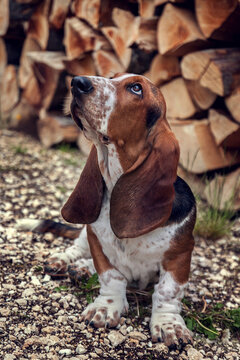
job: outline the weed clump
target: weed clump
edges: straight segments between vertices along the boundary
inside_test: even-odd
[[[237,184],[232,190],[232,192],[227,200],[223,197],[224,178],[220,180],[216,179],[214,186],[208,186],[208,192],[209,190],[208,198],[211,205],[207,205],[207,204],[201,201],[199,196],[196,196],[198,212],[197,219],[194,231],[195,235],[197,235],[209,239],[215,240],[224,236],[229,236],[230,234],[233,223],[234,222],[233,217],[235,213],[234,206],[234,198],[237,188]]]

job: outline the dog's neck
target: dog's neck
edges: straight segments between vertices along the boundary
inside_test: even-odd
[[[105,145],[98,143],[96,145],[98,158],[98,162],[101,173],[106,184],[107,190],[110,195],[117,181],[123,173],[123,169],[120,163],[118,154],[116,148],[114,144]]]

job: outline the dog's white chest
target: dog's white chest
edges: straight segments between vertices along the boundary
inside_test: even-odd
[[[111,264],[125,276],[129,282],[135,281],[139,281],[139,287],[144,288],[158,273],[160,269],[160,265],[165,251],[169,248],[170,242],[176,231],[177,225],[172,225],[160,228],[143,235],[136,238],[118,239],[112,230],[110,223],[110,203],[109,199],[106,195],[103,201],[102,207],[98,220],[90,225],[98,238],[102,246],[103,251],[108,258]]]

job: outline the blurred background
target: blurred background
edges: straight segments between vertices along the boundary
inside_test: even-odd
[[[179,174],[189,182],[196,194],[213,207],[225,211],[236,211],[240,209],[239,165],[240,161],[240,4],[238,0],[131,0],[127,1],[115,0],[0,0],[0,106],[1,128],[18,130],[36,137],[46,149],[60,144],[74,144],[87,156],[90,146],[69,116],[64,115],[64,108],[68,107],[71,77],[78,75],[95,75],[111,77],[118,72],[131,72],[143,74],[161,89],[167,104],[167,118],[180,143],[181,151]]]
[[[0,358],[5,360],[14,359],[48,359],[55,360],[70,358],[145,359],[214,359],[238,360],[240,319],[239,297],[240,209],[240,0],[0,0],[0,276]],[[98,332],[89,329],[79,321],[79,314],[98,292],[95,281],[74,287],[68,278],[56,281],[44,273],[43,264],[53,253],[64,251],[73,241],[50,233],[41,234],[17,227],[17,221],[25,218],[36,219],[48,219],[63,222],[60,211],[76,184],[91,146],[64,109],[69,107],[71,78],[77,75],[95,75],[111,77],[118,72],[131,72],[145,75],[163,92],[167,105],[167,118],[180,143],[181,155],[178,174],[189,183],[197,200],[198,207],[195,234],[196,243],[191,264],[191,282],[186,290],[183,307],[183,315],[189,329],[198,333],[194,338],[194,348],[186,347],[182,356],[178,350],[169,352],[159,345],[152,345],[149,330],[151,294],[127,294],[132,308],[125,323],[119,331],[105,329]]]

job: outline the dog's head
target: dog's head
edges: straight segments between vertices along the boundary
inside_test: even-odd
[[[73,98],[71,106],[71,111],[74,119],[78,126],[83,130],[86,137],[92,140],[94,144],[102,143],[104,145],[114,145],[118,152],[121,164],[125,171],[131,166],[146,145],[146,141],[150,131],[157,121],[161,121],[163,127],[167,127],[165,116],[166,108],[164,99],[159,89],[143,76],[128,74],[117,74],[114,78],[110,79],[99,77],[75,77],[72,81],[72,92]]]
[[[166,107],[164,99],[159,89],[143,76],[130,74],[117,74],[114,78],[110,79],[98,77],[75,77],[72,81],[72,90],[73,98],[71,106],[72,116],[87,138],[93,141],[94,145],[84,170],[76,187],[62,211],[63,217],[68,221],[76,223],[90,223],[96,220],[99,215],[105,185],[102,176],[105,165],[100,163],[96,149],[102,149],[103,159],[115,152],[120,169],[111,194],[111,202],[110,217],[112,229],[119,238],[128,237],[136,237],[164,224],[170,216],[174,194],[173,184],[176,178],[176,172],[179,155],[179,149],[178,144],[166,120]]]

